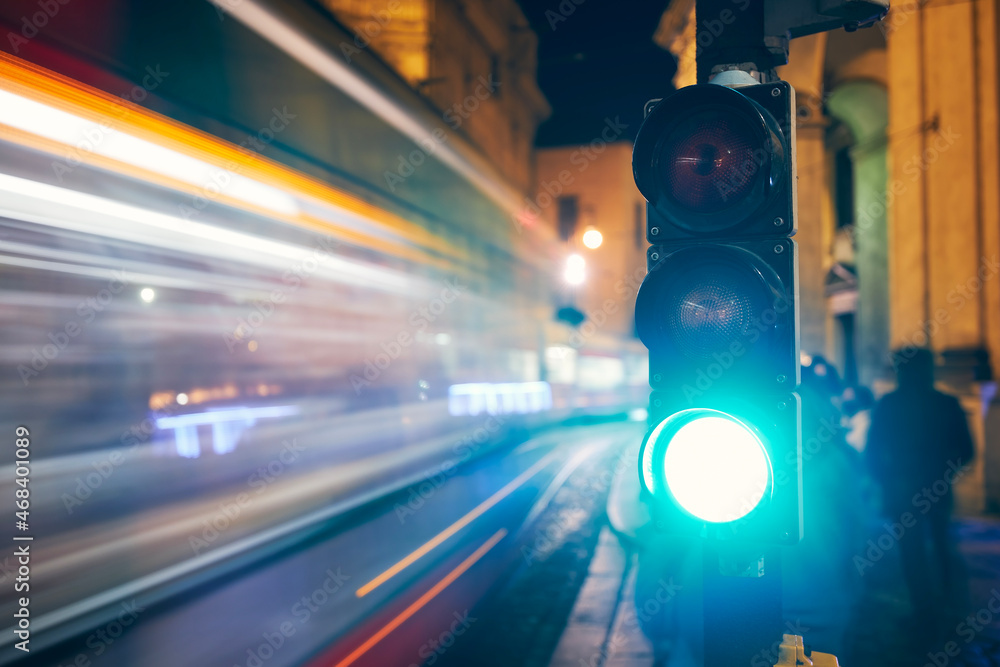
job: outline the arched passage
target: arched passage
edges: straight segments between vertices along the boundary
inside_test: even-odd
[[[888,100],[886,89],[880,84],[870,81],[849,81],[836,86],[828,96],[826,104],[828,115],[848,128],[853,141],[848,151],[850,160],[853,208],[849,231],[854,241],[854,260],[858,283],[858,296],[855,323],[856,357],[859,382],[868,385],[883,375],[887,364],[890,343],[888,245],[886,205]]]

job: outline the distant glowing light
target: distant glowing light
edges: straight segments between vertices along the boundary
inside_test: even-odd
[[[143,301],[147,303],[151,303],[155,298],[155,291],[150,288],[143,288],[140,292],[140,297]]]
[[[189,400],[187,393],[179,393],[176,397],[176,402],[180,405],[186,405]]]
[[[567,257],[564,275],[564,280],[571,285],[579,285],[583,283],[586,277],[585,270],[586,263],[582,256],[575,254]]]
[[[549,383],[544,381],[533,382],[497,383],[471,383],[452,385],[448,387],[448,405],[449,413],[454,416],[474,416],[484,413],[492,415],[503,414],[526,414],[544,411],[552,408],[552,392]]]
[[[451,341],[451,336],[446,333],[437,333],[434,337],[435,343],[439,345],[448,345]]]
[[[647,409],[643,408],[636,408],[628,411],[628,419],[631,421],[642,422],[646,421],[648,417],[648,413]]]
[[[249,428],[255,425],[258,419],[287,417],[298,414],[300,409],[296,406],[272,406],[255,408],[237,407],[159,418],[156,421],[157,428],[164,431],[173,430],[176,453],[183,458],[199,458],[202,452],[201,438],[197,429],[201,426],[210,426],[212,435],[212,449],[218,454],[225,454],[235,450],[241,436]]]
[[[251,340],[250,342],[249,340],[247,347],[250,352],[254,352],[258,349],[258,345],[257,341],[253,340]]]
[[[271,407],[249,408],[244,407],[232,408],[226,408],[197,413],[158,418],[156,422],[158,429],[164,429],[204,425],[230,421],[254,420],[261,418],[275,418],[299,414],[299,408],[295,406],[269,406]]]
[[[595,249],[601,246],[603,242],[603,236],[601,232],[593,228],[587,230],[583,235],[582,240],[584,245],[589,249]]]
[[[759,437],[747,426],[733,417],[714,410],[699,410],[703,416],[692,416],[681,413],[662,422],[650,435],[650,445],[664,447],[663,471],[667,487],[677,504],[696,518],[713,523],[724,523],[738,520],[750,513],[760,504],[771,483],[771,468],[769,458]],[[675,428],[679,416],[683,424]]]

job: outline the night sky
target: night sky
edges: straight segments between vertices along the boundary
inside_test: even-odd
[[[671,82],[675,69],[673,55],[654,44],[652,37],[669,0],[517,0],[539,37],[539,85],[553,108],[553,114],[538,130],[536,146],[549,146],[585,143],[599,136],[607,117],[621,116],[621,121],[628,124],[627,135],[633,139],[641,121],[643,104],[650,98],[661,97],[673,88]]]

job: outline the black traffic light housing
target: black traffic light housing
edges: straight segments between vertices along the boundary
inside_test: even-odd
[[[801,504],[801,476],[799,434],[801,411],[800,399],[795,392],[771,394],[762,402],[759,397],[741,398],[736,396],[713,393],[690,403],[677,401],[674,395],[653,391],[650,401],[650,420],[654,427],[670,417],[685,411],[714,410],[733,416],[751,427],[769,453],[770,476],[760,503],[747,514],[730,522],[716,523],[706,521],[685,510],[672,496],[663,476],[664,448],[654,448],[649,444],[656,428],[649,431],[642,444],[639,457],[643,492],[654,501],[650,505],[653,522],[658,529],[674,534],[723,540],[737,540],[759,543],[796,544],[803,532]],[[662,503],[663,496],[670,500]]]
[[[794,93],[787,81],[733,88],[709,83],[680,89],[653,106],[640,129],[633,153],[633,172],[638,189],[648,201],[647,240],[654,244],[686,239],[789,236],[795,234]]]
[[[778,82],[730,87],[709,83],[682,88],[649,107],[633,150],[633,170],[637,186],[647,200],[648,271],[636,299],[636,331],[649,352],[651,430],[643,444],[639,475],[658,527],[670,532],[727,540],[788,544],[801,540],[801,407],[795,389],[799,381],[797,246],[790,238],[796,231],[794,92],[787,82]],[[711,486],[726,473],[737,487],[747,480],[717,459],[736,441],[747,443],[757,475],[751,487],[752,505],[729,514],[712,507],[698,511],[679,489],[690,486],[671,466],[683,466]],[[695,501],[713,505],[712,494]],[[728,501],[740,505],[738,492]]]
[[[797,245],[788,238],[735,242],[698,242],[650,246],[647,252],[647,275],[638,292],[635,311],[637,335],[650,351],[650,387],[686,399],[709,390],[738,390],[749,385],[770,391],[791,391],[799,382],[799,353],[796,316],[797,306],[796,280]],[[725,308],[712,310],[705,305],[720,304]]]

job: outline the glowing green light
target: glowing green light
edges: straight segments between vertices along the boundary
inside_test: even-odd
[[[769,459],[761,441],[755,433],[743,423],[723,413],[712,410],[701,410],[702,415],[687,419],[671,435],[669,427],[661,433],[667,438],[663,462],[666,483],[672,496],[681,507],[697,518],[714,523],[731,522],[744,517],[759,505],[769,487],[771,473]]]

